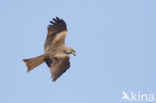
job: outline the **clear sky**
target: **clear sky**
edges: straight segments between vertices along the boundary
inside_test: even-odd
[[[143,93],[152,93],[156,95],[156,85],[155,81],[156,75],[156,0],[76,0],[10,0],[0,0],[0,54],[1,60],[0,64],[1,68],[0,75],[0,103],[124,103],[121,99],[122,95],[122,91],[130,92],[133,91],[140,91]],[[36,68],[29,73],[26,73],[26,67],[22,59],[27,58],[34,57],[42,54],[44,43],[47,33],[47,26],[50,20],[56,16],[62,18],[66,21],[68,29],[68,35],[66,39],[66,45],[73,47],[77,51],[77,56],[71,56],[71,68],[55,82],[51,82],[51,76],[48,68],[45,63]]]

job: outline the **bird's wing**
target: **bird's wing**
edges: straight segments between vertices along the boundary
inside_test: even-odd
[[[65,38],[67,33],[67,29],[65,21],[62,19],[60,19],[57,17],[52,19],[54,20],[49,22],[52,24],[48,26],[48,32],[47,37],[45,43],[45,47],[44,45],[45,49],[46,50],[50,49],[54,46],[56,45],[54,44],[64,44],[65,42]]]
[[[49,66],[51,73],[53,82],[54,81],[56,81],[58,77],[59,77],[70,67],[70,63],[69,58],[70,60],[69,56],[66,56],[62,58],[57,58],[49,59],[51,58],[45,59],[46,64]]]

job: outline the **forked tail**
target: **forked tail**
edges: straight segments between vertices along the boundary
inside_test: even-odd
[[[44,53],[43,55],[36,57],[28,59],[23,59],[23,60],[26,64],[27,68],[27,72],[31,71],[33,69],[44,62],[45,54]]]

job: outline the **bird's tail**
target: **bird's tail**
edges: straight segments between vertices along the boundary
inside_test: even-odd
[[[37,57],[36,57],[28,59],[23,59],[23,60],[26,64],[27,68],[27,72],[31,71],[33,69],[44,62],[45,56],[45,54],[42,55]]]

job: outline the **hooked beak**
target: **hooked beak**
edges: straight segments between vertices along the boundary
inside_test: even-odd
[[[73,55],[76,56],[76,52],[72,52]]]

